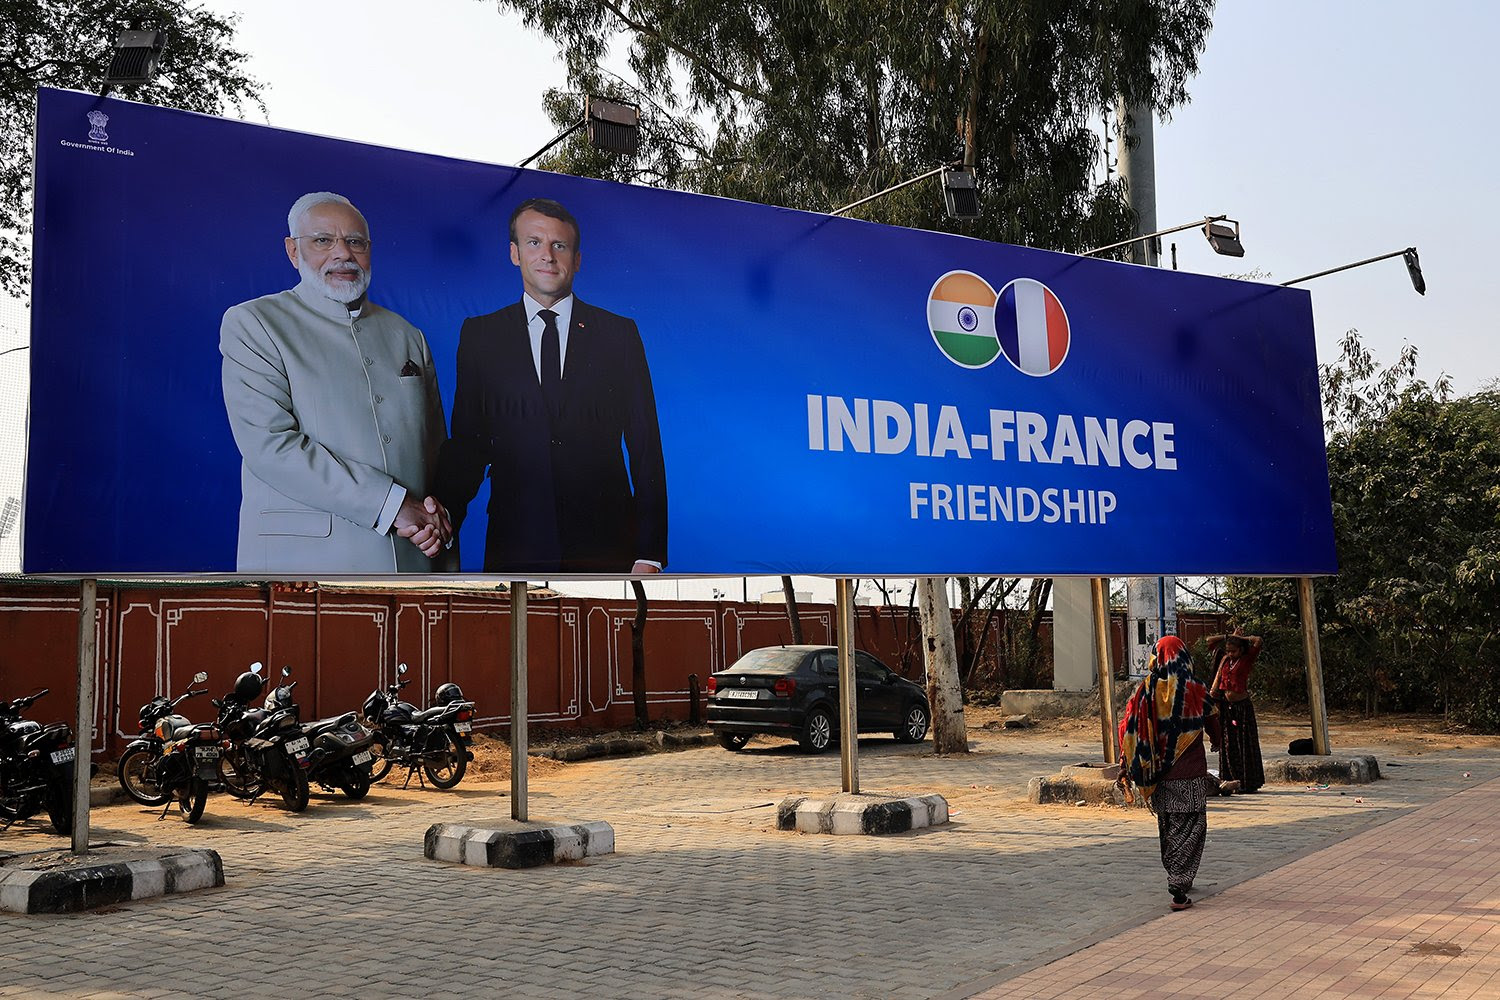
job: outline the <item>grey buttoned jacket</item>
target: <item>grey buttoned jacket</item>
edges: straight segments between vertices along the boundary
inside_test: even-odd
[[[238,304],[227,311],[221,325],[222,385],[228,418],[242,458],[237,570],[241,572],[349,574],[433,571],[433,562],[391,528],[404,493],[420,502],[428,494],[439,447],[446,435],[443,409],[432,358],[423,334],[399,315],[367,301],[356,316],[305,279],[292,289]]]

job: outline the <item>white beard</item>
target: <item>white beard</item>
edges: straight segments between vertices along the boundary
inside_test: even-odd
[[[370,272],[351,262],[336,266],[330,270],[355,271],[357,276],[354,281],[335,280],[320,272],[315,270],[305,261],[299,261],[298,270],[302,277],[316,286],[331,300],[347,305],[361,299],[367,291],[370,281]]]

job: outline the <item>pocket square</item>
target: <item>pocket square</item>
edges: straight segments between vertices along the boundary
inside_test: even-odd
[[[422,374],[422,370],[413,360],[408,359],[400,372],[400,377],[420,377]]]

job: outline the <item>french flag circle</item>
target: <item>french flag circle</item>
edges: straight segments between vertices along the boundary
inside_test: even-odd
[[[1067,315],[1056,295],[1044,284],[1032,278],[1018,278],[1005,285],[1000,292],[995,307],[995,326],[1001,350],[1014,367],[1025,374],[1040,377],[1050,375],[1060,367],[1068,354],[1070,343],[1070,330]]]

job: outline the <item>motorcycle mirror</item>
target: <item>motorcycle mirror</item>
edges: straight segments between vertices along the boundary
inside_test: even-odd
[[[208,673],[200,671],[194,675],[193,680],[194,683],[199,684],[206,682],[208,679]]]
[[[264,669],[263,664],[257,661],[251,664],[249,668],[250,672],[259,675]]]
[[[398,664],[397,671],[398,676],[403,676],[409,671],[406,663],[403,662]]]
[[[281,671],[281,676],[285,678],[291,675],[292,671],[289,665],[284,665]]]

